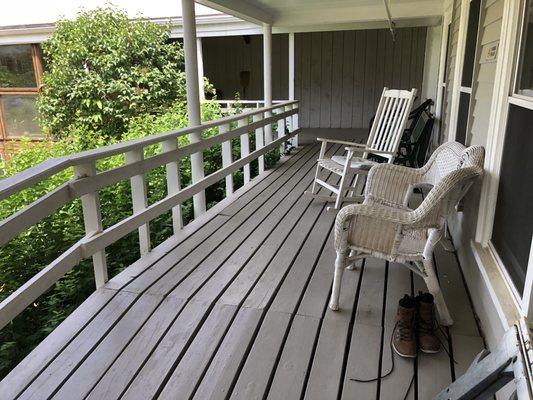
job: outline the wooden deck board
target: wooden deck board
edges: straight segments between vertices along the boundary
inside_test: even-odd
[[[384,261],[366,260],[364,269],[345,271],[339,313],[326,308],[331,288],[334,256],[333,239],[334,214],[326,212],[324,204],[301,196],[312,182],[318,147],[310,146],[300,150],[278,168],[196,226],[169,240],[111,280],[105,288],[97,291],[51,334],[0,383],[0,398],[69,399],[193,399],[335,399],[339,398],[390,399],[404,393],[412,376],[416,373],[419,399],[429,398],[451,380],[452,364],[446,353],[419,356],[417,369],[412,361],[395,358],[395,370],[390,376],[370,383],[353,382],[349,378],[372,378],[389,370],[391,357],[389,346],[398,299],[411,291],[411,273],[404,267],[392,264],[386,270]],[[456,375],[464,371],[471,360],[483,346],[456,259],[453,253],[436,252],[439,277],[458,326],[450,328],[452,346],[457,359]],[[415,278],[415,287],[424,290],[423,282]],[[330,153],[343,150],[336,146],[329,149]]]

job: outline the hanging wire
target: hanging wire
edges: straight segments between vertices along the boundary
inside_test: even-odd
[[[392,19],[391,12],[389,6],[388,0],[383,0],[384,2],[385,7],[389,24],[389,30],[390,30],[393,42],[395,42],[396,36],[395,27],[395,23]]]

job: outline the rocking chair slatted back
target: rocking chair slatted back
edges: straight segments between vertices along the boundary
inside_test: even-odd
[[[375,151],[395,153],[397,149],[407,122],[408,117],[417,92],[414,88],[410,91],[384,88],[377,110],[376,117],[372,126],[367,144],[368,151],[365,153],[365,157],[374,150]],[[393,161],[395,154],[385,155],[379,154],[387,158],[389,162]]]

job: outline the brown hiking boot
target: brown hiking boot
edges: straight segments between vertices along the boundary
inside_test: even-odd
[[[418,338],[420,349],[425,353],[436,353],[440,351],[440,341],[436,334],[437,325],[435,312],[434,297],[429,293],[420,293],[416,298],[418,308],[417,329]]]
[[[416,357],[417,350],[415,334],[415,325],[416,303],[412,296],[405,295],[399,302],[396,318],[396,324],[393,333],[393,338],[392,345],[397,354],[403,357],[407,357],[412,358]]]

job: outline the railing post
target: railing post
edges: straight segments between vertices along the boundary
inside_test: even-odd
[[[277,139],[282,138],[285,134],[285,120],[286,119],[282,118],[277,120]],[[280,144],[280,154],[283,154],[285,149],[285,142],[284,142]],[[281,107],[276,110],[276,114],[282,114],[284,111],[284,107]]]
[[[97,192],[92,192],[85,195],[81,196],[85,232],[87,236],[103,231],[99,197]],[[108,280],[108,275],[105,251],[105,249],[103,249],[92,256],[95,279],[97,289],[103,286]],[[95,163],[93,163],[78,165],[74,167],[74,175],[76,179],[84,177],[96,176],[96,170]]]
[[[188,122],[188,127],[195,127],[201,125],[201,115],[199,91],[197,45],[195,10],[195,2],[192,0],[182,0],[183,36],[183,45],[185,56],[186,90],[187,98]],[[191,155],[191,175],[193,184],[204,178],[204,170],[203,153],[199,152]],[[194,215],[196,217],[202,214],[206,211],[206,206],[205,191],[201,191],[193,196]],[[191,144],[201,140],[201,128],[198,131],[190,134],[189,137]]]
[[[241,158],[244,158],[250,154],[249,133],[247,132],[240,135],[240,148]],[[243,166],[244,184],[249,183],[251,177],[250,168],[250,163]],[[239,120],[238,121],[238,127],[244,127],[248,125],[248,116]]]
[[[263,127],[260,127],[255,130],[255,138],[256,150],[264,147],[264,131]],[[262,155],[258,157],[258,173],[261,174],[263,173],[265,169],[264,156]],[[253,116],[253,122],[258,122],[264,119],[264,114],[260,113]]]
[[[298,116],[298,112],[292,115],[292,131],[297,130],[299,126]],[[292,143],[294,147],[298,147],[298,135],[295,135],[292,139]],[[292,109],[298,109],[299,104],[297,103],[296,103],[292,105]]]
[[[232,148],[231,139],[226,141],[222,142],[222,164],[223,168],[228,167],[232,162]],[[226,188],[226,197],[233,193],[233,174],[229,173],[225,178]],[[227,133],[230,129],[230,124],[224,124],[219,127],[219,134]]]
[[[179,165],[179,161],[174,161],[167,164],[166,165],[167,194],[170,195],[177,193],[181,188]],[[172,212],[173,230],[174,234],[181,230],[183,223],[181,205],[179,205],[172,208]],[[162,143],[162,151],[166,153],[176,151],[178,148],[177,140],[175,138],[166,141]]]
[[[263,54],[264,86],[264,104],[266,108],[272,106],[272,26],[268,24],[263,24]],[[264,128],[265,140],[265,144],[272,142],[272,124],[267,124]],[[265,118],[271,117],[272,113],[267,111]]]
[[[148,205],[146,182],[145,174],[131,176],[130,181],[132,198],[133,212],[135,213],[142,212]],[[149,224],[147,223],[138,228],[140,252],[142,257],[150,251],[150,233]],[[125,154],[125,160],[127,164],[138,162],[143,160],[143,148],[130,151]]]

